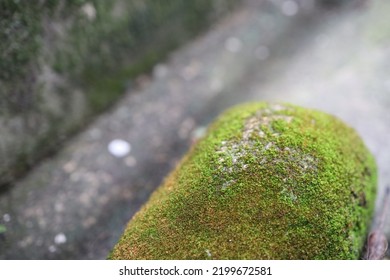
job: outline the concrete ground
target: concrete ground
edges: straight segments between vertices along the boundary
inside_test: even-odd
[[[59,150],[57,155],[44,161],[11,189],[0,195],[0,222],[5,230],[0,236],[0,259],[104,259],[119,237],[128,221],[188,149],[191,143],[203,133],[206,126],[222,111],[228,107],[241,102],[272,100],[282,101],[319,109],[338,116],[357,130],[376,157],[379,169],[379,185],[378,208],[380,207],[384,186],[390,183],[390,114],[388,110],[390,103],[390,21],[386,20],[390,9],[389,1],[372,1],[363,6],[343,9],[321,10],[313,7],[310,1],[245,1],[242,7],[210,29],[207,33],[172,54],[168,60],[156,66],[152,74],[139,77],[120,102]],[[386,234],[390,238],[390,217],[386,224]]]

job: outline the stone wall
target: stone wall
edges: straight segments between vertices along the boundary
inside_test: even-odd
[[[149,0],[51,0],[33,1],[5,0],[0,2],[0,190],[14,181],[39,159],[57,150],[61,142],[84,125],[95,115],[108,107],[121,96],[125,88],[132,85],[135,77],[141,73],[148,71],[152,65],[166,56],[168,52],[198,33],[231,8],[238,1],[224,0],[200,0],[196,1],[174,0],[161,1]]]

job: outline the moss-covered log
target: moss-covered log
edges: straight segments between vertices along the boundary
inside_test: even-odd
[[[360,257],[373,209],[376,186],[376,167],[374,159],[355,131],[333,116],[317,111],[284,104],[255,103],[236,107],[226,112],[211,125],[206,136],[195,145],[145,205],[133,218],[109,258],[114,259],[356,259]]]

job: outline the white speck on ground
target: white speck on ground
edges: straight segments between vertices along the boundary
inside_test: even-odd
[[[96,18],[96,10],[93,4],[91,3],[85,3],[81,8],[81,10],[91,22],[93,20]]]
[[[64,233],[60,233],[56,235],[54,239],[54,242],[57,244],[62,244],[66,243],[67,239],[65,234]]]
[[[108,145],[108,151],[114,156],[120,158],[125,156],[130,152],[131,148],[131,147],[130,143],[121,139],[114,139],[116,140],[112,140]]]
[[[7,213],[3,215],[3,218],[4,222],[10,222],[11,220],[11,216]]]

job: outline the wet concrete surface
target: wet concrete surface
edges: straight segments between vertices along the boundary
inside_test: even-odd
[[[390,183],[390,174],[387,168],[390,164],[390,114],[387,109],[390,104],[389,55],[390,27],[386,20],[386,12],[390,11],[390,5],[383,1],[364,8],[326,11],[314,9],[308,1],[301,1],[297,9],[286,8],[283,1],[246,1],[241,9],[215,26],[210,31],[176,52],[166,61],[156,66],[151,76],[140,77],[135,88],[129,89],[125,97],[109,112],[102,115],[83,132],[62,148],[56,156],[41,163],[26,177],[22,179],[10,190],[0,195],[0,222],[7,230],[0,235],[0,259],[104,259],[119,237],[127,222],[158,185],[209,123],[223,110],[237,103],[253,101],[277,100],[320,109],[338,116],[357,130],[376,157],[379,168],[379,205],[384,186]],[[113,148],[108,148],[110,143],[126,143]],[[386,233],[390,236],[390,219],[386,225]],[[118,138],[125,142],[111,142]]]

